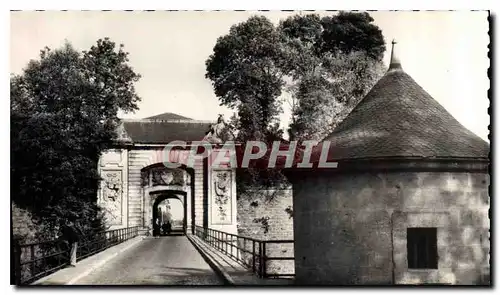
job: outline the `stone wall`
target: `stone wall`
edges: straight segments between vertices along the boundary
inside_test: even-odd
[[[294,183],[294,209],[296,279],[298,283],[327,284],[403,284],[426,283],[479,284],[489,279],[489,197],[488,192],[489,174],[451,173],[434,173],[392,173],[336,174],[309,177],[305,175],[303,181]],[[438,270],[412,270],[407,268],[406,231],[407,227],[436,227],[438,231]]]
[[[290,211],[293,207],[292,190],[266,191],[261,190],[243,193],[238,195],[237,207],[238,217],[238,234],[242,236],[255,238],[262,240],[293,240],[294,236],[293,231],[293,218]],[[293,247],[293,243],[266,244],[266,255],[270,257],[293,257],[294,253]],[[267,265],[267,270],[268,274],[278,273],[279,274],[294,274],[294,261],[284,261],[269,261]],[[252,244],[240,242],[240,246],[252,251]],[[251,255],[245,255],[250,264]],[[256,252],[260,251],[256,246]]]

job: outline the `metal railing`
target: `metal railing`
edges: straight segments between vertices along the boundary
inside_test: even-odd
[[[261,278],[281,278],[294,277],[295,273],[289,273],[269,272],[268,267],[270,261],[294,261],[294,257],[281,257],[268,255],[269,245],[276,244],[289,244],[293,245],[294,240],[261,240],[237,235],[196,225],[195,230],[195,235],[202,239],[210,245],[241,264],[250,269]]]
[[[34,243],[20,244],[14,239],[12,248],[12,255],[14,256],[13,267],[14,285],[24,285],[29,284],[62,268],[69,264],[69,260],[71,245],[60,239],[55,240],[39,242]],[[138,236],[138,226],[133,227],[111,230],[99,233],[93,236],[91,241],[85,237],[81,237],[77,247],[77,261],[78,261],[135,237]]]

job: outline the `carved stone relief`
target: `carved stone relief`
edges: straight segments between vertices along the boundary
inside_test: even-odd
[[[162,167],[160,168],[155,168],[151,170],[152,176],[152,186],[161,185],[186,185],[184,174],[186,173],[180,169],[171,169]]]
[[[232,190],[232,171],[226,170],[213,170],[212,173],[213,184],[212,195],[212,203],[211,207],[212,215],[212,224],[232,224],[232,208],[231,204]]]
[[[102,194],[101,205],[104,210],[106,218],[106,223],[110,225],[122,225],[122,192],[123,194],[122,185],[122,170],[104,170],[101,172],[101,176],[103,179],[101,183],[102,190]]]

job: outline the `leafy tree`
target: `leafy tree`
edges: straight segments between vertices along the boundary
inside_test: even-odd
[[[56,228],[62,219],[70,215],[79,215],[83,227],[88,231],[93,227],[101,228],[99,209],[96,204],[96,196],[100,178],[98,174],[97,162],[103,150],[110,147],[114,138],[118,120],[117,114],[119,110],[129,112],[137,109],[137,103],[140,99],[135,92],[134,84],[140,77],[128,64],[128,53],[123,50],[123,44],[117,49],[115,43],[106,38],[98,40],[88,51],[78,52],[68,43],[60,49],[54,50],[47,48],[41,51],[39,60],[30,61],[22,74],[11,76],[11,180],[12,198],[15,203],[24,208],[28,208],[42,222],[50,224],[49,228]]]
[[[347,54],[353,52],[364,52],[370,58],[381,61],[385,50],[385,43],[382,32],[379,27],[373,24],[374,19],[366,12],[347,12],[341,11],[337,15],[325,17],[321,20],[323,30],[321,38],[321,52],[341,52]]]
[[[341,54],[331,60],[321,68],[321,73],[306,75],[297,82],[297,90],[293,94],[296,100],[292,116],[293,116],[289,131],[290,137],[296,140],[321,140],[333,131],[336,126],[343,120],[378,80],[384,72],[384,68],[382,64],[368,57],[363,52],[354,52],[349,54]]]
[[[307,15],[297,15],[291,16],[280,22],[277,30],[280,34],[280,40],[284,49],[282,68],[285,73],[293,80],[299,80],[304,76],[316,72],[318,67],[321,66],[323,56],[321,51],[323,42],[322,37],[323,29],[320,16],[316,14],[309,14]]]
[[[289,93],[292,115],[289,132],[291,140],[323,139],[368,91],[381,74],[381,60],[386,47],[382,33],[368,13],[341,12],[335,15],[321,18],[318,14],[295,15],[283,20],[276,27],[264,16],[251,17],[245,22],[233,26],[228,34],[218,39],[213,53],[206,62],[207,68],[206,77],[212,81],[215,92],[222,104],[239,111],[234,126],[239,132],[238,139],[243,142],[250,139],[266,139],[270,141],[283,138],[276,119],[281,112],[282,94]],[[285,182],[283,175],[278,171],[272,169],[264,170],[255,166],[238,175],[239,190],[249,185],[253,187],[265,180],[265,186]]]
[[[212,54],[206,61],[207,72],[206,77],[211,80],[215,93],[219,97],[221,104],[236,110],[237,114],[232,117],[230,126],[236,129],[232,133],[237,135],[235,140],[242,142],[250,140],[258,140],[268,142],[270,147],[273,140],[282,139],[283,132],[279,127],[279,120],[278,116],[282,111],[280,97],[284,83],[282,70],[283,54],[280,44],[280,36],[272,22],[263,16],[255,16],[242,23],[232,26],[228,34],[218,38]],[[268,179],[274,179],[270,176],[280,173],[273,170],[260,169],[257,162],[247,169],[237,171],[238,185],[238,191],[242,193],[246,188],[266,185],[259,180]]]
[[[368,13],[340,12],[339,14],[322,18],[315,14],[292,16],[280,22],[278,29],[286,53],[283,69],[290,79],[288,85],[288,89],[291,95],[292,118],[289,131],[292,140],[323,139],[342,120],[375,83],[381,75],[383,68],[381,61],[385,48],[385,44],[382,33],[376,25],[372,24],[373,20]]]
[[[211,80],[216,94],[220,100],[221,104],[237,110],[240,123],[239,137],[247,139],[262,139],[266,137],[276,124],[281,110],[278,98],[281,94],[283,82],[279,64],[281,52],[279,45],[279,35],[274,26],[268,19],[262,16],[255,16],[250,18],[245,22],[232,26],[228,34],[218,38],[212,54],[206,62],[207,73],[206,77]]]
[[[288,92],[293,115],[289,132],[291,138],[300,140],[320,138],[330,131],[373,85],[382,72],[381,60],[385,51],[385,43],[381,30],[373,23],[373,19],[367,12],[340,12],[335,15],[321,18],[318,14],[295,15],[282,20],[276,28],[265,16],[254,16],[244,22],[231,27],[229,34],[222,36],[217,40],[213,53],[206,62],[207,70],[206,77],[212,81],[215,92],[222,104],[237,110],[238,114],[240,140],[281,138],[282,134],[276,117],[281,113],[282,93]]]

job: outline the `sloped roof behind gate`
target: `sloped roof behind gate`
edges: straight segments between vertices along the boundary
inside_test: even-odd
[[[118,129],[119,141],[123,142],[147,144],[166,144],[175,140],[184,141],[188,143],[194,141],[201,141],[209,130],[211,126],[215,122],[205,121],[198,121],[175,114],[171,113],[165,113],[144,119],[136,120],[123,120]]]

